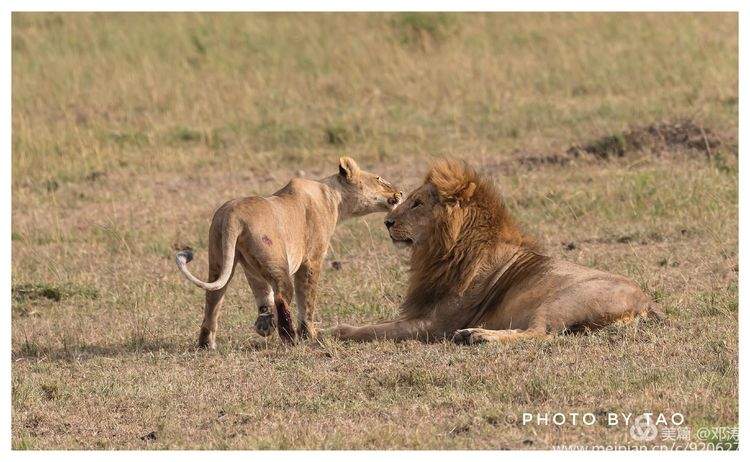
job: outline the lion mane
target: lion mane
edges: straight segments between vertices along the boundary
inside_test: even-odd
[[[520,253],[513,265],[498,275],[483,292],[484,297],[474,301],[475,319],[488,307],[497,306],[505,292],[518,280],[534,272],[539,271],[548,257],[542,255],[536,241],[524,234],[510,215],[497,189],[492,182],[482,177],[464,162],[445,158],[435,163],[425,178],[425,182],[433,185],[443,206],[437,207],[433,219],[433,225],[424,244],[415,249],[411,256],[410,274],[406,302],[402,306],[401,316],[406,319],[422,317],[430,310],[434,302],[452,293],[460,296],[470,288],[478,275],[490,268],[491,264],[488,260],[499,252]]]

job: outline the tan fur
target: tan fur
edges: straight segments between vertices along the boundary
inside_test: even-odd
[[[314,315],[317,284],[326,252],[336,224],[343,219],[393,209],[403,194],[379,176],[361,170],[351,158],[342,157],[339,164],[339,173],[318,181],[294,179],[270,197],[250,197],[232,200],[223,205],[215,212],[209,232],[208,251],[210,284],[191,275],[186,265],[193,257],[189,251],[179,252],[176,257],[177,266],[188,279],[206,291],[206,302],[199,342],[200,347],[215,348],[215,338],[219,311],[227,285],[233,275],[236,263],[240,263],[255,296],[259,312],[255,325],[257,332],[264,336],[272,334],[275,323],[282,339],[292,343],[296,336],[287,304],[294,290],[298,311],[298,329],[303,337],[315,337]]]
[[[330,331],[331,335],[343,339],[366,341],[378,338],[435,340],[449,338],[460,343],[502,341],[541,336],[582,328],[598,328],[618,320],[651,313],[659,314],[654,305],[635,283],[624,277],[580,266],[543,255],[537,245],[519,229],[510,216],[495,187],[462,162],[443,160],[433,166],[421,187],[411,193],[406,200],[387,216],[386,225],[395,244],[411,248],[411,261],[409,287],[398,320],[361,327],[340,325]]]

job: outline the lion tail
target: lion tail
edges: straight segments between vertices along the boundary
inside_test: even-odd
[[[213,282],[205,282],[197,278],[188,270],[187,265],[193,258],[193,253],[189,249],[180,251],[176,254],[175,259],[177,266],[186,278],[202,289],[209,291],[213,291],[221,289],[228,283],[232,275],[234,264],[236,244],[238,234],[228,232],[231,227],[226,227],[223,234],[222,247],[222,252],[223,258],[221,274],[217,280]]]

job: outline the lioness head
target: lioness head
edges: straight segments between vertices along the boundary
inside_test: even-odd
[[[427,242],[431,245],[441,244],[447,247],[458,237],[479,182],[476,172],[460,162],[448,160],[436,162],[431,169],[422,186],[410,193],[404,201],[387,215],[385,223],[392,240],[397,247],[406,247]]]
[[[370,213],[387,211],[391,210],[398,205],[403,197],[403,193],[390,183],[378,175],[360,169],[354,160],[349,157],[341,157],[339,164],[339,181],[342,198],[352,216],[362,216]]]

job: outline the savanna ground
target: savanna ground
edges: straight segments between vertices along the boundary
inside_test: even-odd
[[[14,14],[12,21],[13,148],[12,273],[12,446],[18,449],[89,448],[546,448],[561,444],[631,443],[627,427],[521,425],[520,412],[683,413],[690,428],[738,425],[738,333],[737,16],[733,14],[347,14]],[[408,189],[418,184],[432,158],[448,155],[466,159],[496,180],[515,216],[554,256],[630,276],[663,305],[669,321],[615,326],[589,334],[506,345],[462,346],[411,342],[282,346],[276,337],[266,343],[251,331],[257,309],[241,274],[231,284],[220,320],[217,351],[195,350],[204,294],[184,279],[173,264],[173,246],[190,245],[198,252],[191,269],[205,278],[207,229],[213,210],[230,197],[272,193],[295,175],[316,178],[333,173],[342,153]],[[319,299],[319,326],[392,318],[405,291],[408,258],[389,243],[380,214],[343,223],[333,239]]]

